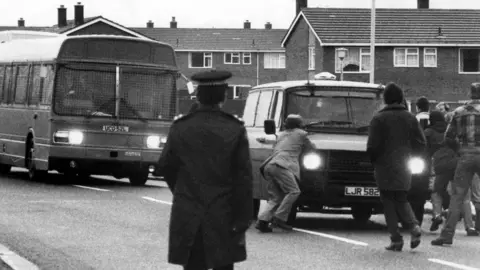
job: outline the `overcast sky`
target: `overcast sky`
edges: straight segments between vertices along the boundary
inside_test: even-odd
[[[86,17],[101,15],[109,19],[129,27],[145,27],[147,20],[152,20],[156,27],[168,27],[172,16],[175,16],[179,27],[191,27],[242,28],[244,20],[249,20],[253,28],[263,28],[267,21],[271,22],[274,28],[288,28],[295,14],[295,0],[243,0],[239,1],[229,0],[82,0]],[[50,26],[57,23],[57,8],[62,4],[67,7],[67,19],[74,19],[74,5],[79,1],[69,0],[0,0],[0,26],[15,26],[20,17],[24,18],[27,26]],[[308,7],[333,7],[356,8],[370,8],[372,0],[308,0]],[[454,9],[480,9],[480,0],[430,0],[430,8]],[[377,8],[416,8],[417,0],[376,0]]]

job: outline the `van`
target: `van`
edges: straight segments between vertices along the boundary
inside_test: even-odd
[[[369,220],[372,214],[378,214],[383,212],[378,189],[374,177],[374,170],[366,151],[366,146],[368,135],[368,126],[375,113],[384,106],[382,95],[385,86],[360,82],[340,81],[320,79],[322,80],[287,81],[270,83],[256,86],[249,92],[244,110],[243,118],[248,134],[254,179],[254,212],[257,217],[260,200],[268,200],[268,194],[265,181],[259,170],[260,165],[272,154],[276,134],[284,129],[284,121],[289,114],[298,114],[302,116],[310,139],[317,147],[317,152],[303,154],[300,161],[301,171],[300,188],[302,192],[295,207],[293,207],[289,220],[290,225],[294,222],[298,211],[325,213],[351,213],[356,221],[365,222]]]

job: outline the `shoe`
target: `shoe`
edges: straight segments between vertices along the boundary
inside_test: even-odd
[[[420,245],[421,240],[421,236],[422,232],[420,226],[416,225],[412,230],[411,232],[411,236],[410,245],[411,249],[414,249]]]
[[[443,223],[443,218],[440,216],[438,216],[432,219],[432,223],[430,229],[431,232],[436,231],[438,230],[440,225]]]
[[[269,222],[260,220],[259,219],[256,223],[255,228],[261,232],[264,233],[269,233],[273,231],[271,227],[270,229]]]
[[[293,227],[287,224],[286,222],[275,217],[272,220],[272,227],[276,227],[280,228],[284,230],[291,231],[293,230]]]
[[[449,239],[442,237],[440,237],[431,241],[431,245],[435,246],[452,245],[453,243],[453,239]]]
[[[467,234],[467,236],[479,236],[480,234],[478,231],[472,228],[470,228],[466,230]]]
[[[391,241],[390,245],[385,247],[386,250],[391,251],[395,251],[399,252],[402,251],[404,243],[404,241],[402,240],[398,241]]]

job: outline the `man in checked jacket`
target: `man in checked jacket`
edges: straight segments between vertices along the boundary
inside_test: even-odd
[[[460,216],[463,202],[467,194],[469,188],[471,188],[473,193],[479,194],[479,186],[472,184],[472,180],[475,174],[480,175],[480,83],[473,83],[471,87],[471,101],[455,110],[451,121],[445,133],[445,142],[450,145],[454,143],[460,156],[458,162],[452,184],[452,193],[447,220],[442,230],[440,237],[432,241],[431,244],[436,246],[451,245],[453,242],[456,226]],[[477,224],[478,222],[478,214],[480,211],[480,201],[475,196],[472,200],[475,206],[477,214]]]

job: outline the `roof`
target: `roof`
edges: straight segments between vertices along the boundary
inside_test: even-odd
[[[364,88],[363,89],[367,88],[374,89],[383,89],[383,86],[379,84],[374,84],[361,82],[347,81],[318,80],[296,80],[294,81],[283,81],[275,82],[259,85],[254,87],[251,91],[261,88],[280,88],[285,89],[295,87],[304,86],[308,84],[315,86],[334,87]]]
[[[0,26],[0,31],[13,30],[35,31],[40,31],[57,33],[61,33],[69,30],[76,27],[75,24],[74,20],[67,20],[67,25],[64,27],[58,27],[58,25],[48,26],[23,27],[13,26]],[[84,24],[101,17],[102,16],[97,16],[93,17],[88,17],[84,18]]]
[[[70,27],[71,28],[63,28],[61,29],[61,33],[67,35],[84,28],[88,27],[97,23],[100,22],[104,23],[118,29],[122,30],[122,31],[132,35],[135,37],[145,39],[150,39],[143,34],[131,29],[112,21],[105,18],[101,16],[91,17],[88,21],[84,19],[84,23],[82,25]]]
[[[65,40],[72,39],[93,38],[91,37],[104,38],[111,38],[129,40],[138,40],[138,38],[132,37],[109,35],[92,35],[70,36],[62,35],[59,37],[36,39],[26,39],[12,40],[12,41],[0,44],[0,62],[16,62],[39,61],[51,61],[57,58],[62,45]],[[149,40],[144,40],[144,41],[166,45],[165,43]]]
[[[190,28],[131,28],[131,29],[157,40],[171,44],[176,51],[275,51],[284,52],[284,48],[281,47],[281,42],[287,30],[285,29],[242,29]]]
[[[480,46],[480,10],[436,9],[376,9],[376,38],[375,42],[377,46],[404,45],[429,45],[434,44],[438,46],[456,46],[465,45]],[[282,47],[284,46],[296,24],[300,18],[305,19],[307,23],[314,31],[319,41],[323,46],[352,45],[370,45],[370,31],[371,9],[319,8],[306,8],[301,11],[291,25],[282,42]],[[439,38],[439,27],[443,36]]]
[[[61,35],[59,34],[41,31],[36,31],[14,30],[8,30],[6,31],[0,31],[0,43],[2,43],[6,41],[16,40],[16,39],[37,38],[46,38],[57,37]]]

